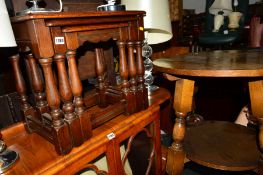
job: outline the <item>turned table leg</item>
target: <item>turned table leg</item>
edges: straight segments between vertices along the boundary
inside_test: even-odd
[[[106,90],[104,75],[105,71],[105,65],[103,49],[101,48],[95,48],[95,55],[96,53],[95,61],[95,71],[97,76],[98,84],[99,103],[98,104],[99,107],[107,107],[106,92],[105,94]]]
[[[49,108],[46,100],[46,96],[44,92],[44,86],[42,80],[42,75],[40,72],[36,59],[34,58],[32,53],[29,53],[26,57],[26,62],[28,63],[29,75],[29,76],[31,80],[33,91],[36,102],[36,106],[40,113],[41,114],[45,113],[45,112],[49,111]]]
[[[17,54],[12,56],[11,55],[10,60],[12,65],[14,77],[15,85],[16,85],[16,89],[19,95],[20,99],[20,103],[21,111],[23,119],[24,120],[26,121],[26,129],[29,133],[33,132],[33,131],[28,124],[26,115],[27,116],[30,115],[34,116],[34,108],[30,105],[27,94],[26,93],[26,86],[21,70],[19,66],[19,55]]]
[[[253,81],[249,82],[249,88],[251,107],[252,111],[252,115],[256,117],[258,121],[259,129],[259,146],[261,153],[263,150],[263,80],[259,80],[257,81]],[[263,175],[263,154],[261,154],[259,161],[259,171],[260,175]]]
[[[192,111],[192,105],[194,89],[194,81],[185,79],[180,79],[176,81],[174,100],[174,106],[176,117],[176,119],[173,131],[173,142],[171,148],[170,146],[168,150],[167,161],[166,170],[169,175],[178,175],[182,174],[183,169],[184,165],[185,154],[183,146],[183,141],[184,139],[186,126],[185,125],[185,118],[188,112]]]
[[[28,101],[28,98],[26,94],[26,87],[24,79],[22,75],[21,70],[19,66],[19,56],[18,54],[10,57],[11,65],[12,63],[14,77],[17,91],[20,96],[21,105],[21,109],[22,111],[26,111],[31,107]]]
[[[135,62],[134,49],[134,43],[132,41],[128,41],[127,43],[128,57],[128,69],[130,80],[130,85],[131,99],[132,97],[131,104],[132,102],[131,107],[131,113],[137,112],[138,111],[137,102],[137,96],[136,98],[137,92],[137,81],[136,79],[137,75]]]
[[[75,146],[79,146],[83,143],[83,139],[79,117],[75,114],[74,110],[75,110],[74,104],[72,103],[73,95],[71,90],[67,72],[65,64],[65,55],[63,54],[59,54],[55,55],[54,60],[56,61],[58,73],[59,90],[61,99],[63,103],[63,107],[62,109],[64,113],[64,120],[68,123],[70,131],[70,133],[72,137],[73,145]]]
[[[79,75],[76,62],[76,51],[74,50],[69,50],[67,51],[68,69],[69,79],[72,91],[74,98],[75,111],[78,116],[80,121],[83,140],[84,141],[88,140],[92,135],[92,128],[91,123],[90,116],[86,111],[84,101],[82,97],[82,93],[83,89],[81,81]]]
[[[140,110],[148,108],[148,91],[144,83],[144,67],[142,55],[142,43],[141,41],[137,41],[135,42],[136,52],[136,64],[138,84],[138,90],[137,88],[138,93],[137,97],[137,102],[138,110]]]
[[[126,103],[125,108],[125,114],[128,115],[132,113],[131,111],[132,105],[131,101],[132,97],[131,96],[129,86],[130,88],[130,82],[129,84],[128,78],[129,74],[127,70],[128,70],[128,67],[126,57],[125,47],[125,43],[124,41],[121,41],[117,42],[117,43],[119,51],[119,68],[120,74],[122,81],[121,90],[122,88],[123,96],[125,97],[123,97]]]
[[[59,93],[57,89],[52,68],[52,58],[44,58],[39,60],[40,63],[43,69],[46,87],[46,91],[47,99],[49,106],[51,110],[52,124],[52,130],[53,140],[55,147],[56,150],[58,154],[66,154],[70,152],[72,148],[72,142],[71,137],[68,126],[67,125],[64,121],[63,118],[63,114],[60,108],[60,98]]]

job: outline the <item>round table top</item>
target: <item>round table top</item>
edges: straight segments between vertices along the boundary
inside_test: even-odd
[[[180,76],[186,76],[209,77],[263,77],[263,51],[257,51],[253,50],[249,51],[245,50],[242,51],[238,50],[218,50],[216,51],[202,52],[196,53],[192,53],[166,58],[161,58],[153,61],[154,69],[158,71],[175,75]]]

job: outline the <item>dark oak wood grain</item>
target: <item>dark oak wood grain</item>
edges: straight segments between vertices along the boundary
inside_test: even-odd
[[[235,171],[241,171],[251,169],[257,169],[258,165],[258,160],[260,156],[260,151],[258,151],[256,130],[251,128],[250,129],[244,126],[225,121],[205,121],[199,125],[193,126],[186,129],[186,138],[184,143],[186,151],[187,157],[192,160],[202,165],[215,168],[217,169]],[[210,131],[206,133],[203,131]]]
[[[184,123],[186,114],[192,110],[192,104],[194,89],[194,79],[198,77],[211,77],[218,78],[222,77],[235,78],[243,78],[248,81],[251,107],[253,115],[257,118],[259,126],[259,132],[258,136],[259,150],[263,152],[263,131],[262,127],[263,121],[263,61],[263,52],[252,50],[219,50],[221,51],[216,51],[193,53],[158,59],[153,62],[155,71],[166,73],[166,77],[170,80],[176,81],[174,100],[174,105],[175,113],[177,118],[174,126],[173,135],[174,142],[168,151],[167,166],[166,170],[170,174],[175,174],[173,175],[181,174],[183,167],[183,161],[185,156],[184,149],[182,144],[185,137],[186,127]],[[217,164],[211,159],[211,164],[206,160],[204,160],[202,156],[196,157],[197,153],[188,156],[189,158],[193,158],[193,160],[206,166],[220,169],[235,170],[247,170],[257,166],[257,160],[251,161],[247,164],[224,164],[221,162],[222,165]],[[259,171],[260,175],[263,175],[262,168],[262,155],[259,158]],[[235,154],[238,149],[233,149],[231,155],[233,159],[238,159]],[[224,149],[220,150],[223,155],[227,153]],[[205,149],[200,151],[204,156]],[[248,149],[244,154],[250,154]],[[225,148],[224,143],[222,143],[222,148]],[[245,141],[247,136],[243,134]],[[211,131],[205,130],[206,133]],[[230,134],[234,136],[234,132]],[[218,161],[220,161],[220,157],[218,157]],[[190,153],[189,148],[187,153]]]
[[[259,77],[263,76],[263,65],[262,52],[258,51],[246,51],[231,50],[227,51],[202,52],[197,53],[185,54],[183,55],[158,59],[154,61],[155,70],[172,74],[179,76],[188,76],[211,77]]]

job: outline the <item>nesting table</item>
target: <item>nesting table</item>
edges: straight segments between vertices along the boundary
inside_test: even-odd
[[[14,33],[20,54],[22,59],[19,62],[19,56],[15,55],[11,57],[11,62],[15,77],[16,88],[21,100],[21,109],[29,132],[36,132],[54,144],[58,154],[63,155],[69,153],[73,147],[78,147],[92,136],[92,130],[107,121],[123,113],[129,115],[147,108],[148,104],[147,97],[148,93],[143,80],[144,68],[142,54],[142,42],[144,38],[143,27],[143,15],[146,13],[142,11],[129,11],[101,12],[95,11],[93,12],[72,12],[50,13],[34,13],[21,16],[16,16],[11,19]],[[88,87],[84,85],[82,80],[86,80],[91,77],[96,78],[97,82],[93,91],[87,91]],[[115,69],[117,66],[122,81],[119,86],[116,82],[116,76]],[[101,108],[95,111],[88,111],[93,105],[97,105]],[[114,67],[114,52],[118,57],[116,67]],[[33,96],[33,103],[28,99],[29,94]],[[81,55],[87,59],[80,59]],[[19,64],[22,60],[23,64]]]
[[[176,117],[173,133],[173,138],[174,142],[168,151],[167,165],[167,169],[168,174],[181,174],[183,169],[185,154],[183,143],[186,131],[185,118],[188,112],[192,111],[192,107],[194,88],[195,78],[199,77],[230,78],[244,78],[248,82],[252,114],[257,118],[259,126],[259,148],[262,152],[263,146],[263,130],[261,129],[263,124],[263,52],[253,50],[249,51],[227,50],[229,51],[216,51],[193,53],[166,58],[162,58],[158,59],[153,62],[155,70],[165,73],[169,79],[176,81],[174,100],[174,106]],[[262,175],[261,166],[259,166],[260,174]],[[260,163],[262,162],[262,158],[260,158]]]

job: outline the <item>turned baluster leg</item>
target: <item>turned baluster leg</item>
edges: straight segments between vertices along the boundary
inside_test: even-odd
[[[130,42],[127,42],[128,54],[128,68],[130,79],[130,85],[131,99],[132,97],[131,103],[132,109],[131,113],[133,113],[139,111],[138,107],[137,106],[136,99],[137,101],[137,85],[136,74],[137,76],[136,69],[135,61],[134,50],[134,43],[132,41],[128,41]]]
[[[25,120],[27,115],[31,113],[29,112],[33,110],[32,106],[29,104],[27,95],[26,94],[26,87],[24,79],[22,75],[21,70],[19,66],[19,56],[18,54],[10,57],[10,60],[12,65],[14,77],[15,81],[16,89],[20,97],[21,109],[23,113],[24,120]]]
[[[52,58],[43,58],[45,59],[40,59],[39,61],[43,69],[46,87],[46,94],[49,107],[51,108],[52,126],[53,131],[52,132],[54,145],[56,150],[58,154],[66,154],[70,152],[72,148],[72,144],[71,137],[68,126],[64,121],[62,117],[63,117],[62,111],[60,109],[60,99],[58,91],[55,83],[54,76],[52,69]]]
[[[63,110],[65,118],[65,120],[68,124],[69,125],[70,133],[72,137],[73,145],[76,146],[80,146],[83,142],[81,128],[80,121],[78,117],[74,112],[75,108],[72,102],[73,97],[69,81],[65,64],[65,55],[61,54],[57,54],[56,56],[55,54],[54,61],[55,59],[57,65],[58,73],[59,90],[61,99],[63,102]]]
[[[44,113],[48,111],[49,111],[48,106],[46,99],[45,93],[44,92],[44,88],[42,80],[41,74],[38,67],[35,59],[31,53],[27,55],[27,59],[30,69],[31,79],[32,87],[33,89],[36,102],[36,106],[40,112],[40,114]]]
[[[105,86],[104,73],[105,72],[104,57],[103,50],[100,48],[95,48],[95,55],[96,53],[95,62],[95,71],[97,76],[98,86],[99,101],[98,106],[101,107],[106,107],[107,105],[106,100],[106,96],[105,92],[106,90]]]
[[[82,98],[82,91],[83,89],[81,81],[79,77],[79,75],[76,64],[76,60],[75,58],[76,52],[74,51],[68,51],[67,54],[68,65],[69,77],[71,84],[72,91],[74,96],[74,102],[76,113],[80,113],[84,112],[85,108],[83,99]]]
[[[174,106],[176,117],[176,119],[173,131],[173,142],[171,147],[169,147],[168,152],[167,159],[166,170],[169,175],[178,175],[182,174],[183,169],[184,165],[185,153],[183,148],[183,144],[182,144],[184,139],[186,126],[185,125],[185,118],[188,112],[190,112],[192,108],[192,104],[194,88],[194,81],[191,80],[181,79],[177,81],[176,82],[175,92],[174,99]]]
[[[68,68],[70,83],[71,87],[74,98],[75,111],[79,117],[81,125],[81,129],[83,138],[84,141],[91,137],[92,133],[92,128],[90,119],[90,115],[87,114],[89,113],[85,113],[85,108],[84,101],[82,97],[82,84],[79,75],[76,63],[76,57],[75,59],[76,53],[76,51],[70,50],[68,51],[67,52]]]
[[[126,59],[125,46],[125,42],[121,41],[117,42],[117,43],[119,51],[119,70],[122,81],[122,85],[123,99],[124,99],[126,104],[125,105],[125,114],[127,115],[131,114],[131,102],[130,91],[129,87],[130,87],[128,79],[128,68]]]
[[[136,41],[135,45],[136,47],[136,63],[138,80],[138,97],[139,97],[137,101],[139,104],[137,105],[141,108],[139,109],[146,109],[148,106],[148,92],[146,86],[145,88],[144,79],[144,67],[142,53],[142,42],[140,41]]]
[[[259,148],[261,152],[261,153],[263,153],[263,107],[262,109],[263,103],[263,80],[259,80],[257,81],[253,81],[249,82],[249,87],[250,101],[251,105],[252,115],[256,117],[258,121],[259,132],[258,136],[259,142]],[[259,171],[260,175],[263,175],[263,154],[262,154],[261,155],[259,161]]]

